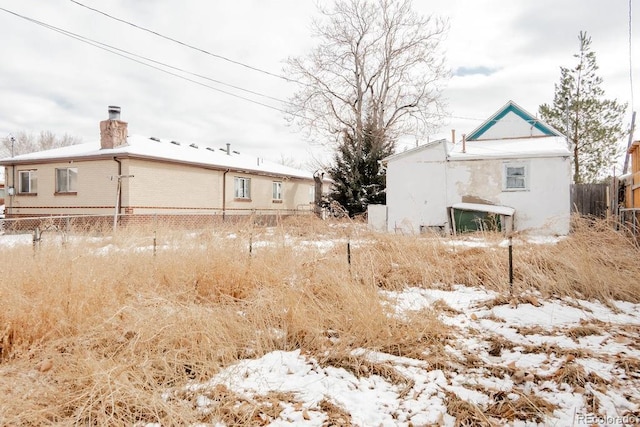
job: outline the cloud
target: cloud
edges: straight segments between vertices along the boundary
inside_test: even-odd
[[[0,106],[0,136],[21,131],[37,133],[44,130],[81,137],[85,142],[99,139],[98,121],[105,119],[108,105],[119,105],[132,133],[218,146],[231,142],[237,150],[277,160],[283,155],[305,159],[318,147],[307,144],[304,133],[295,133],[285,123],[282,113],[147,67],[0,11],[0,25],[7,36],[0,65],[0,91],[4,94]],[[432,0],[428,2],[415,0],[413,5],[417,12],[449,17],[450,29],[445,45],[447,63],[455,72],[444,93],[452,116],[444,119],[443,129],[471,130],[511,98],[534,114],[541,103],[550,102],[560,75],[560,66],[571,66],[578,48],[577,33],[585,29],[592,37],[607,96],[625,102],[630,100],[629,84],[628,1],[577,0],[522,2],[507,0]],[[312,0],[208,2],[197,0],[113,1],[103,4],[94,0],[78,0],[113,15],[216,54],[279,74],[285,58],[305,54],[314,43],[309,26],[316,13]],[[14,0],[6,2],[2,7],[111,45],[237,86],[286,100],[296,88],[284,81],[177,44],[87,10],[69,1]],[[206,84],[280,108],[280,103],[244,93],[204,80]],[[640,36],[633,33],[633,57],[640,57]],[[640,28],[640,14],[634,14],[634,28]],[[634,68],[636,83],[640,78]]]

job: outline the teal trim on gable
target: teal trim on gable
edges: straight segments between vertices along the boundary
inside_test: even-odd
[[[479,138],[507,114],[511,113],[515,114],[547,136],[561,136],[559,133],[517,106],[511,102],[501,110],[492,118],[488,120],[476,130],[467,136],[467,140],[476,140]]]

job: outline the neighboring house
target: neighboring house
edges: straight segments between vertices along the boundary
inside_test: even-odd
[[[640,141],[634,141],[628,149],[628,154],[631,160],[631,173],[618,177],[626,183],[624,198],[623,196],[624,203],[623,208],[634,209],[640,208]]]
[[[127,218],[156,218],[163,215],[177,219],[188,216],[206,218],[253,214],[266,215],[284,215],[313,211],[315,192],[322,191],[323,180],[316,184],[312,173],[278,164],[231,150],[229,143],[224,149],[173,141],[166,141],[153,137],[129,136],[126,122],[120,121],[120,107],[109,107],[109,119],[100,123],[100,142],[86,143],[2,159],[0,163],[5,169],[8,194],[6,202],[6,218],[12,218],[69,215],[114,215],[127,214]]]
[[[510,101],[459,143],[452,143],[441,139],[383,159],[387,169],[387,204],[385,213],[378,207],[372,207],[376,219],[386,215],[386,227],[388,231],[415,233],[430,230],[442,232],[454,232],[487,228],[497,228],[505,231],[525,230],[562,235],[569,233],[571,169],[570,156],[565,136]]]
[[[617,199],[620,217],[619,220],[624,223],[631,224],[638,228],[640,217],[640,141],[634,141],[629,147],[627,153],[631,161],[631,172],[625,174],[618,177],[616,181],[618,190],[618,199]]]
[[[0,218],[4,218],[4,207],[5,191],[5,187],[4,170],[0,168]]]

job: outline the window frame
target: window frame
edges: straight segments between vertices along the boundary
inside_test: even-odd
[[[37,169],[30,169],[26,170],[18,170],[18,194],[23,195],[37,195]],[[23,174],[28,174],[28,180],[27,180],[29,187],[26,191],[23,187]]]
[[[281,203],[283,200],[283,182],[281,181],[273,181],[272,184],[272,201],[276,203]]]
[[[315,184],[309,186],[309,203],[311,204],[315,203],[316,191],[316,186]]]
[[[64,168],[55,168],[55,194],[77,194],[77,187],[78,167],[66,167]],[[63,172],[62,171],[66,172],[65,177],[66,185],[67,189],[65,190],[61,189],[59,172]],[[70,170],[74,171],[76,178],[74,188],[72,188],[70,175],[69,172]]]
[[[530,175],[530,170],[529,163],[520,161],[518,162],[505,162],[503,165],[503,191],[509,192],[522,191],[529,191]],[[514,180],[516,179],[522,182],[522,186],[516,186],[510,185],[510,180]],[[522,168],[523,173],[520,175],[512,173],[510,175],[510,169],[518,169]]]
[[[251,178],[235,176],[234,179],[234,198],[238,200],[249,201],[251,200]]]

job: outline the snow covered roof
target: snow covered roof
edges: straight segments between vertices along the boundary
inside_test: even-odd
[[[184,143],[134,135],[129,135],[127,139],[127,144],[111,149],[100,149],[100,142],[91,142],[26,154],[0,160],[0,165],[29,164],[73,159],[78,160],[86,160],[119,157],[132,157],[153,160],[173,162],[218,169],[229,169],[263,174],[287,176],[308,179],[313,179],[312,172],[283,165],[254,156],[232,152],[228,154],[226,149],[194,144]]]
[[[455,144],[450,150],[448,158],[457,160],[472,159],[499,158],[520,158],[571,156],[564,136],[549,136],[542,137],[503,139],[487,140],[467,141],[464,148],[464,153],[462,143]]]
[[[441,139],[429,142],[420,145],[419,146],[408,149],[401,152],[395,153],[382,159],[383,162],[387,162],[402,157],[411,155],[415,153],[434,146],[442,144],[451,144],[445,139]]]
[[[466,141],[463,152],[463,143],[454,144],[444,139],[425,144],[387,157],[382,162],[393,161],[401,157],[410,156],[438,145],[445,145],[447,160],[454,160],[505,159],[555,157],[567,157],[571,155],[566,143],[566,139],[562,136],[549,136],[543,137]]]

